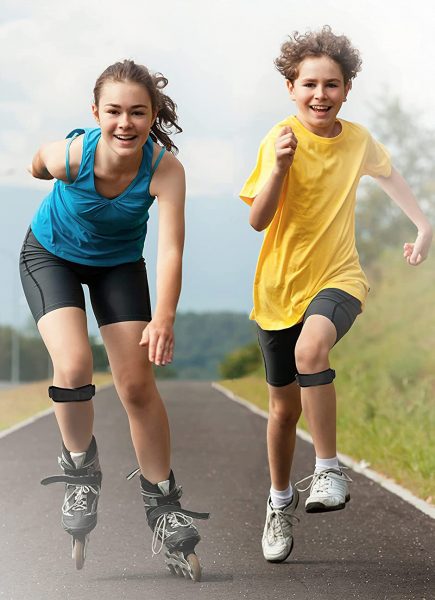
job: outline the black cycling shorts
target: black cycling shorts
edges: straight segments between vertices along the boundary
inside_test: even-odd
[[[142,321],[149,322],[151,318],[151,305],[145,263],[142,257],[137,261],[109,267],[83,265],[60,258],[47,251],[36,239],[30,228],[22,246],[20,257],[20,274],[25,295],[31,311],[36,322],[44,315],[58,308],[72,306],[85,310],[85,301],[82,284],[88,285],[93,310],[99,327],[114,323],[126,321]]]
[[[281,387],[294,382],[297,371],[295,357],[295,347],[305,321],[310,315],[321,315],[327,317],[335,326],[337,333],[336,343],[348,332],[361,310],[361,302],[348,293],[336,288],[328,288],[319,292],[311,302],[304,315],[303,321],[289,328],[281,330],[263,330],[257,325],[258,338],[264,361],[266,374],[266,380],[271,386]]]

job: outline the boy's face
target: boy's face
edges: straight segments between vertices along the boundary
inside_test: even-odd
[[[297,78],[293,83],[287,80],[287,85],[291,97],[296,103],[298,111],[297,117],[306,128],[316,134],[323,137],[333,137],[339,134],[341,130],[340,124],[336,121],[336,117],[351,87],[350,82],[345,85],[341,68],[335,61],[325,55],[318,57],[307,57],[300,64]]]

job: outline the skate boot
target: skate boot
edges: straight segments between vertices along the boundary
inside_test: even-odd
[[[90,533],[95,527],[97,523],[97,506],[101,487],[102,475],[99,464],[97,446],[94,436],[87,452],[77,453],[69,452],[62,442],[62,456],[58,458],[58,462],[65,474],[48,477],[42,480],[41,484],[46,485],[59,482],[65,483],[65,495],[62,507],[62,526],[72,537],[72,555],[76,568],[80,570],[83,566],[86,554],[86,549]]]
[[[193,524],[193,519],[209,519],[209,513],[198,513],[181,508],[179,500],[182,494],[182,488],[176,485],[172,470],[168,480],[153,485],[141,475],[141,492],[144,501],[147,521],[153,533],[152,544],[152,551],[153,555],[160,553],[164,548],[166,565],[172,574],[178,575],[197,582],[201,580],[201,567],[195,551],[195,547],[201,539],[197,529]]]

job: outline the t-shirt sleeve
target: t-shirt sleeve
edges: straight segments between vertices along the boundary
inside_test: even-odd
[[[278,134],[272,129],[261,142],[257,157],[256,165],[249,177],[246,181],[240,193],[240,198],[248,204],[251,205],[254,199],[264,186],[271,175],[274,167],[276,158],[275,151],[275,140]]]
[[[372,177],[378,177],[380,176],[387,177],[391,174],[392,166],[391,159],[388,151],[381,143],[377,141],[370,135],[369,136],[362,174],[371,176]]]

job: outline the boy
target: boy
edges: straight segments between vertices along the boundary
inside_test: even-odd
[[[350,479],[339,467],[336,450],[336,401],[333,381],[336,374],[329,365],[329,351],[347,332],[362,309],[368,292],[368,282],[361,268],[355,246],[354,223],[355,195],[360,176],[371,175],[417,227],[418,233],[415,243],[404,244],[404,257],[410,265],[418,265],[426,258],[432,238],[432,230],[405,181],[392,166],[387,151],[360,125],[337,119],[337,115],[361,66],[359,53],[345,36],[337,36],[326,26],[320,31],[293,35],[281,48],[281,55],[274,63],[285,78],[290,97],[296,104],[297,113],[272,128],[261,143],[256,166],[239,195],[250,205],[250,225],[258,231],[266,230],[258,261],[254,284],[254,307],[250,317],[257,322],[259,341],[264,360],[269,393],[269,414],[267,436],[271,486],[262,544],[264,557],[271,562],[283,562],[292,551],[294,513],[298,503],[298,492],[289,482],[296,435],[296,426],[302,408],[312,434],[316,455],[315,473],[305,479],[311,479],[309,496],[305,504],[306,512],[319,512],[343,509],[350,498],[348,486]]]

